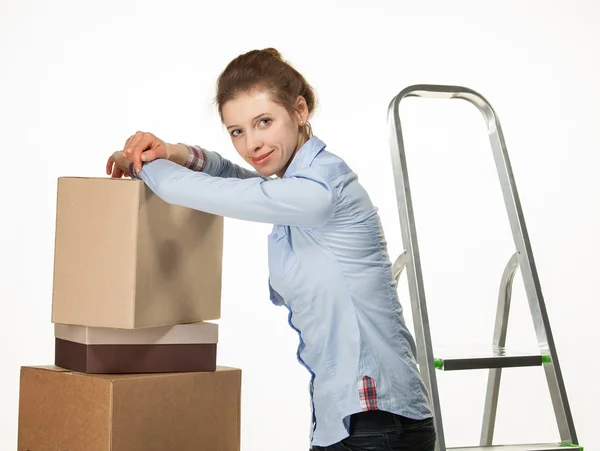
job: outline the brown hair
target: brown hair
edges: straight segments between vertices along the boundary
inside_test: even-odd
[[[217,79],[217,87],[216,102],[221,120],[223,120],[222,111],[223,106],[227,101],[232,100],[245,93],[264,90],[270,93],[274,101],[283,106],[291,115],[296,110],[295,105],[298,96],[302,96],[306,100],[309,117],[313,114],[316,104],[316,95],[313,88],[309,85],[303,76],[287,62],[282,59],[280,52],[273,48],[268,48],[261,50],[253,50],[240,55],[231,61]],[[303,128],[307,138],[312,136],[312,130],[308,120]]]

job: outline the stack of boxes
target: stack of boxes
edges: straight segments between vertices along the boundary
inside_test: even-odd
[[[20,383],[18,449],[24,451],[62,450],[77,451],[182,451],[186,450],[237,451],[240,446],[240,414],[241,370],[217,365],[218,320],[220,315],[223,238],[223,218],[166,203],[155,195],[139,180],[101,178],[60,177],[58,183],[52,313],[55,341],[55,365],[22,367]]]

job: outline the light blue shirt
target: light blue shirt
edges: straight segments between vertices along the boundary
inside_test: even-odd
[[[226,217],[275,224],[268,239],[269,290],[271,302],[289,309],[289,323],[299,334],[298,359],[311,374],[310,390],[313,409],[312,446],[328,446],[349,436],[349,416],[364,409],[360,394],[363,375],[374,379],[379,409],[416,419],[432,416],[426,393],[415,359],[416,352],[414,340],[406,326],[378,213],[356,175],[342,159],[325,149],[325,143],[313,136],[299,150],[281,179],[260,177],[256,172],[242,168],[223,158],[216,152],[207,151],[204,172],[197,172],[163,159],[145,164],[139,176],[153,192],[167,202]]]

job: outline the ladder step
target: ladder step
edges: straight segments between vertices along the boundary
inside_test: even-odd
[[[448,451],[569,451],[573,450],[574,451],[578,450],[583,451],[583,447],[571,444],[550,443],[548,444],[534,444],[512,445],[496,445],[490,446],[460,447],[456,448],[452,447],[447,448]]]
[[[540,366],[545,363],[549,363],[549,357],[534,352],[530,353],[524,353],[508,351],[504,348],[490,348],[477,351],[449,353],[441,352],[448,357],[435,357],[434,362],[436,368],[444,371],[461,370],[488,369],[496,368],[525,367]]]

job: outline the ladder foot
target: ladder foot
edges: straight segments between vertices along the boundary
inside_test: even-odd
[[[565,451],[578,450],[583,451],[583,447],[577,445],[565,443],[549,443],[545,444],[533,444],[511,445],[501,445],[465,447],[453,447],[447,448],[447,451]]]

